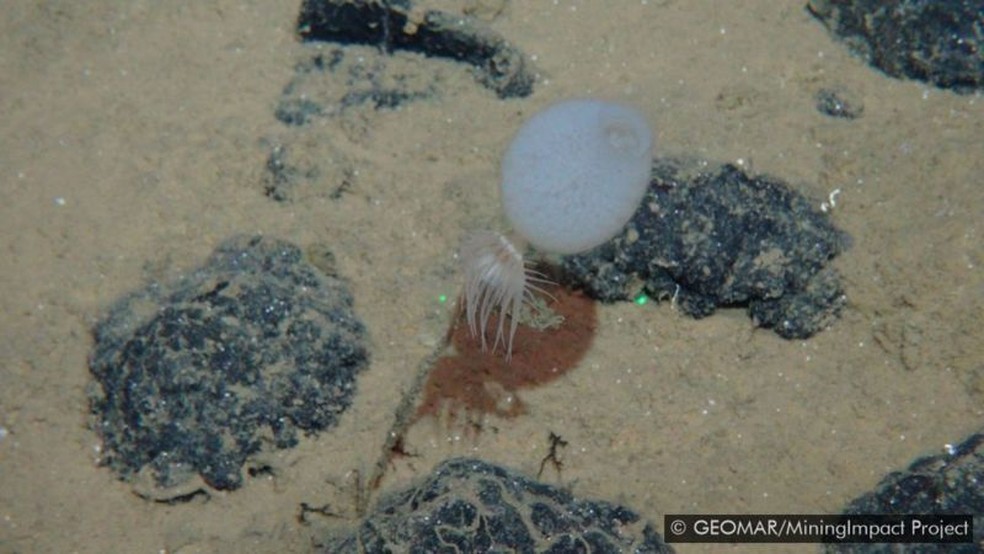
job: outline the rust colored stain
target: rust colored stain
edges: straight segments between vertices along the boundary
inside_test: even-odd
[[[456,354],[439,358],[432,369],[423,390],[423,399],[416,412],[415,421],[427,415],[438,417],[446,410],[452,421],[463,415],[474,421],[474,416],[486,414],[512,418],[526,412],[526,406],[516,394],[520,389],[540,386],[555,380],[578,364],[591,345],[597,324],[596,302],[581,293],[557,286],[546,288],[553,298],[547,302],[549,307],[565,319],[557,328],[538,330],[520,325],[514,338],[512,358],[507,362],[501,345],[495,352],[482,350],[479,338],[472,336],[462,314],[457,317],[450,332]],[[488,327],[494,331],[497,324],[494,315]]]

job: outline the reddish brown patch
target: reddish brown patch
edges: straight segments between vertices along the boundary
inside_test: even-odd
[[[595,302],[582,294],[558,286],[546,287],[553,298],[547,305],[565,319],[558,327],[541,331],[520,325],[514,337],[512,357],[508,362],[501,346],[494,352],[482,350],[480,338],[472,336],[462,314],[457,317],[451,329],[451,341],[457,353],[437,360],[424,387],[423,400],[417,409],[415,421],[427,415],[438,416],[446,409],[452,421],[463,415],[474,421],[475,415],[492,414],[504,417],[514,417],[525,412],[525,406],[516,395],[517,390],[543,385],[556,379],[577,365],[589,348],[597,325]],[[495,330],[497,322],[494,315],[489,322],[489,328]]]

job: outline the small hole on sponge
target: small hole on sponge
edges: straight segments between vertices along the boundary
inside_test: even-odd
[[[634,127],[631,123],[623,121],[612,121],[605,124],[605,132],[609,143],[615,151],[629,155],[635,155],[640,153],[641,146],[639,137]]]

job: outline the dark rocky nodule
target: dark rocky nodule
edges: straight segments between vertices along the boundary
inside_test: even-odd
[[[95,347],[89,362],[95,381],[90,388],[93,425],[104,441],[102,462],[130,481],[139,473],[151,477],[157,499],[168,499],[197,473],[209,487],[232,490],[242,485],[242,467],[250,456],[268,447],[285,448],[296,445],[298,432],[316,432],[332,426],[351,402],[355,377],[367,364],[366,332],[352,310],[352,298],[341,278],[325,275],[304,260],[298,247],[270,238],[238,237],[221,244],[204,266],[174,284],[155,284],[119,300],[95,329]]]
[[[638,210],[618,236],[590,251],[562,259],[568,284],[585,289],[588,294],[603,301],[631,300],[641,293],[658,300],[673,300],[682,312],[697,318],[710,315],[720,307],[745,307],[757,325],[770,328],[784,338],[805,338],[817,333],[836,318],[846,301],[837,273],[827,264],[849,245],[849,237],[834,227],[826,215],[802,195],[775,178],[749,175],[734,165],[717,165],[699,160],[662,158],[654,161],[650,186]]]
[[[409,488],[387,494],[355,530],[327,538],[325,552],[362,552],[373,554],[396,552],[487,552],[552,553],[591,552],[601,554],[633,553],[652,554],[673,552],[649,523],[627,508],[609,502],[577,499],[567,491],[533,480],[518,473],[477,459],[458,458],[442,462],[422,481]]]
[[[962,93],[984,90],[984,2],[978,0],[933,1],[921,0],[810,0],[806,8],[854,52],[873,66],[894,77],[915,79]]]

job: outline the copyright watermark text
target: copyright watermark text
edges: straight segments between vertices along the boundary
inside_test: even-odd
[[[666,515],[663,523],[666,542],[737,543],[973,543],[973,518],[969,515],[824,515],[785,514],[758,515],[689,514],[685,515]]]

